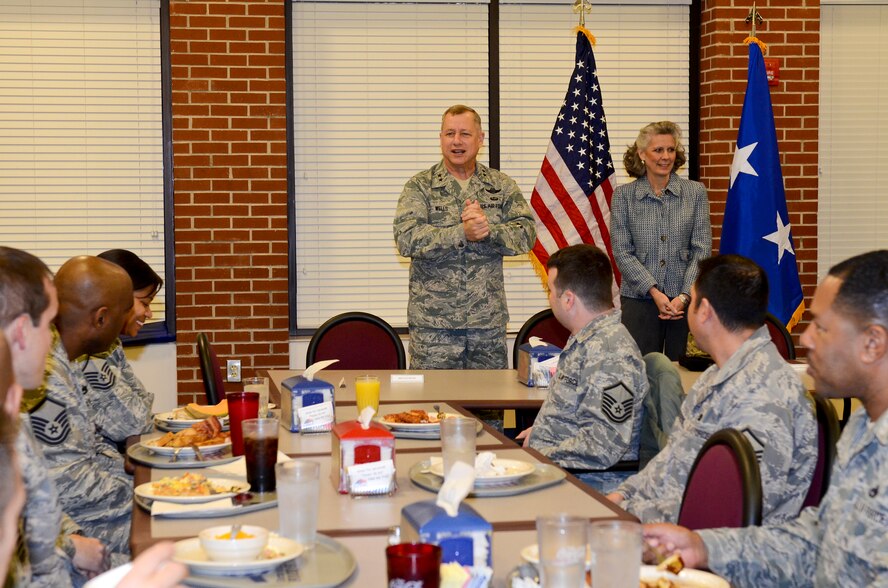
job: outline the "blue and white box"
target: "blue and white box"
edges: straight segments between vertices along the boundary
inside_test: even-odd
[[[401,542],[420,542],[440,545],[442,552],[442,564],[455,562],[463,566],[492,566],[492,525],[488,522],[469,505],[461,502],[456,516],[451,517],[433,501],[422,501],[402,507],[401,526]]]
[[[555,345],[544,342],[535,346],[528,342],[519,346],[518,351],[517,372],[519,381],[529,387],[547,387],[554,370],[543,370],[538,368],[538,364],[551,358],[560,356],[562,349]]]
[[[282,383],[281,405],[281,420],[283,426],[292,432],[300,432],[301,428],[298,411],[302,408],[327,402],[331,403],[331,409],[335,408],[334,393],[334,386],[328,382],[317,378],[310,380],[301,375],[286,378]],[[335,423],[331,422],[323,429],[329,431]]]

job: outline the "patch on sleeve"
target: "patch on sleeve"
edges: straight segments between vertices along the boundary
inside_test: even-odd
[[[610,387],[604,389],[601,402],[601,408],[606,417],[614,423],[624,423],[632,416],[634,403],[634,394],[624,383],[620,382]]]
[[[70,433],[70,426],[66,406],[51,398],[47,397],[41,408],[30,416],[35,437],[40,441],[48,445],[58,445],[64,442]]]
[[[83,374],[92,389],[99,392],[106,392],[113,389],[116,385],[116,377],[108,362],[101,362],[101,367],[97,366],[95,361],[91,360],[84,365]]]
[[[747,427],[739,431],[745,436],[752,446],[757,462],[761,463],[765,446],[752,430]]]

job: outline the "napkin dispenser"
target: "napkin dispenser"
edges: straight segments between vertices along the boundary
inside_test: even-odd
[[[374,421],[370,422],[367,429],[363,428],[358,420],[339,422],[333,426],[332,460],[331,477],[334,485],[340,494],[349,494],[347,471],[349,466],[386,460],[395,460],[395,439],[392,433],[384,426]]]
[[[544,343],[534,346],[530,343],[525,343],[519,346],[518,351],[517,372],[519,381],[529,387],[547,387],[552,374],[547,371],[542,371],[537,369],[538,364],[543,361],[559,356],[562,349],[554,345],[548,343]]]
[[[461,502],[456,516],[451,517],[433,501],[423,501],[404,506],[401,512],[401,541],[430,543],[440,545],[442,552],[442,564],[453,562],[463,566],[492,566],[492,525],[488,522],[469,505]]]
[[[283,426],[292,432],[299,432],[301,428],[298,414],[298,410],[304,407],[330,402],[335,408],[334,393],[334,386],[328,382],[317,378],[310,380],[301,375],[297,375],[286,379],[282,381],[281,408],[281,420]]]

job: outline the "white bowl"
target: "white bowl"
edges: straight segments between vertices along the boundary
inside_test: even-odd
[[[252,561],[256,560],[266,547],[269,533],[267,529],[258,526],[246,525],[242,526],[239,534],[251,535],[250,537],[238,539],[220,538],[218,537],[230,535],[231,525],[225,525],[208,528],[200,532],[199,537],[200,545],[210,559],[214,561],[227,561],[231,562]]]

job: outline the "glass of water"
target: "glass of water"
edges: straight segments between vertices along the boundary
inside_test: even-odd
[[[546,588],[584,588],[585,582],[588,519],[564,514],[537,517],[536,525],[538,538],[539,562],[539,569],[541,576],[541,587]],[[599,588],[596,583],[595,588]]]
[[[293,460],[276,464],[276,473],[279,519],[279,534],[301,543],[307,550],[314,546],[316,538],[319,497],[319,462],[304,460]]]
[[[460,417],[446,417],[440,423],[442,446],[443,467],[445,478],[453,464],[458,461],[463,461],[473,468],[475,463],[476,435],[476,421],[470,418]]]
[[[589,540],[591,555],[591,574],[595,588],[636,588],[639,584],[642,549],[642,528],[639,523],[628,521],[611,520],[591,522],[589,529]]]

